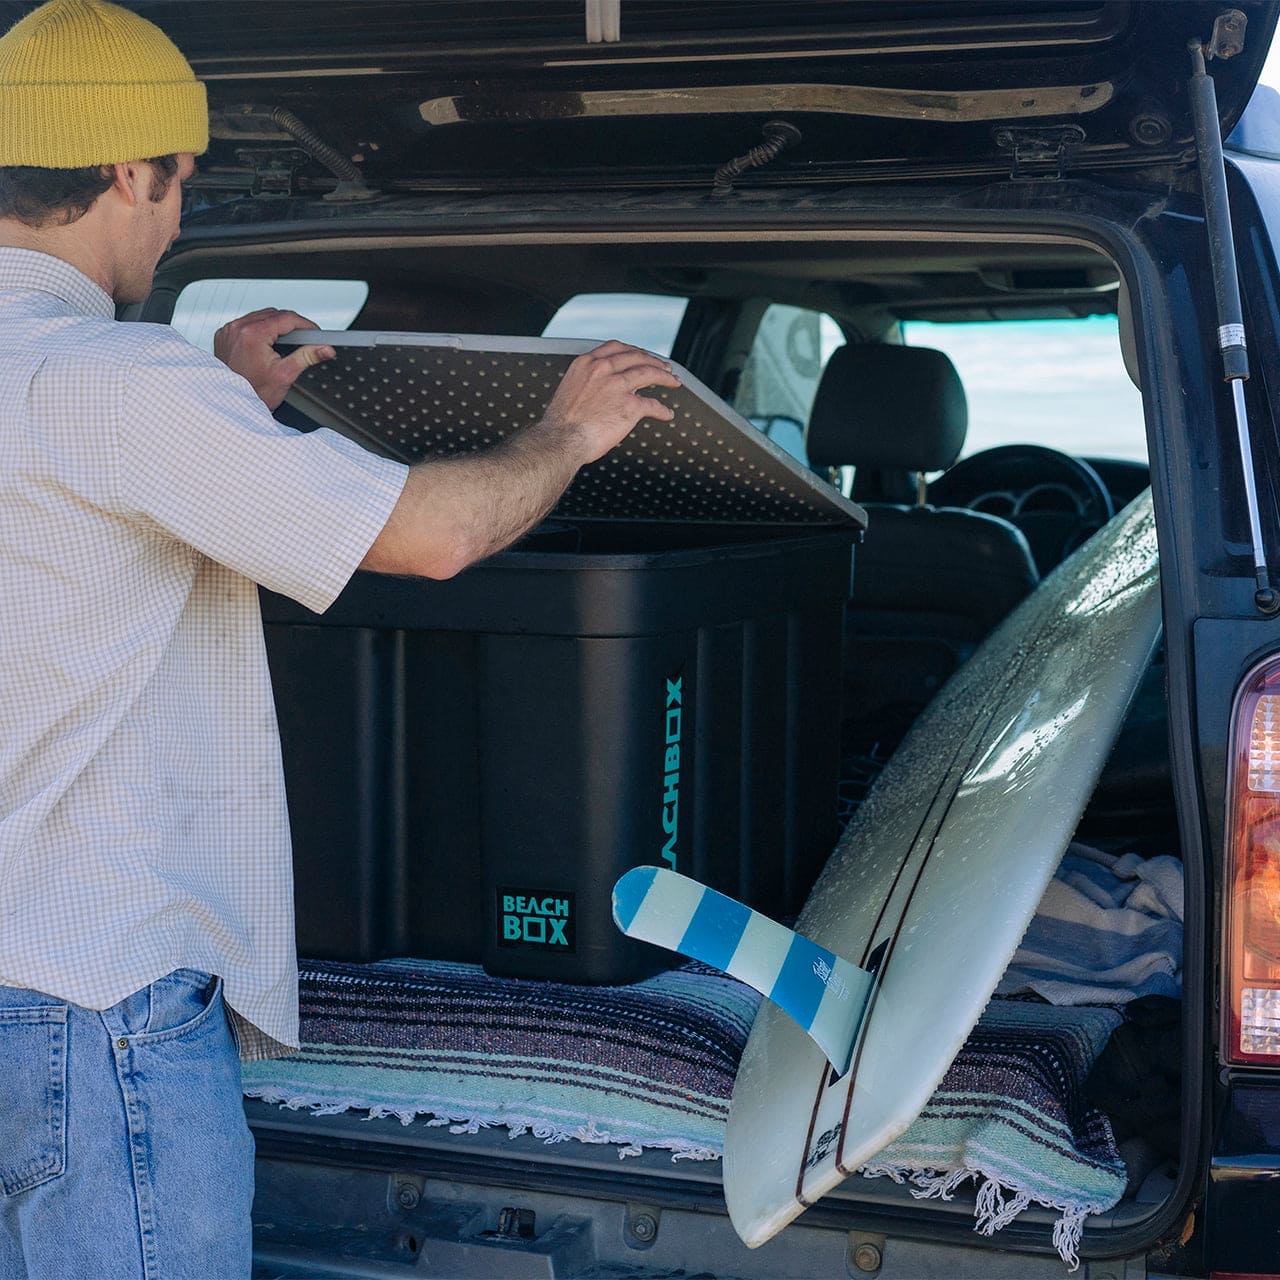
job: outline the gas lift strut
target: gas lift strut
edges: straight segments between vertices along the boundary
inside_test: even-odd
[[[1231,384],[1252,544],[1256,588],[1253,602],[1261,613],[1271,615],[1280,610],[1280,596],[1271,586],[1262,534],[1251,442],[1243,385],[1250,373],[1237,272],[1214,82],[1206,72],[1204,47],[1198,38],[1188,44],[1193,70],[1189,84],[1211,266],[1216,298],[1218,343],[1222,358],[1224,380]],[[1208,48],[1208,56],[1227,59],[1243,49],[1246,18],[1239,10],[1227,10],[1216,19]]]

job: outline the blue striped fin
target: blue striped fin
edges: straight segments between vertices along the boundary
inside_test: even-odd
[[[623,933],[707,963],[750,985],[781,1008],[813,1038],[839,1073],[847,1071],[873,979],[872,975],[799,934],[727,896],[665,868],[642,866],[625,873],[613,887],[613,916]]]

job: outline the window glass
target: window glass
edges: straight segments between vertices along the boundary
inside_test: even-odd
[[[1129,379],[1121,357],[1117,318],[1110,315],[1066,320],[957,323],[906,322],[902,326],[904,343],[940,349],[952,359],[968,396],[969,428],[962,456],[1009,443],[1035,443],[1073,455],[1147,461],[1147,450],[1141,395]]]
[[[821,375],[832,352],[844,343],[843,335],[833,319],[823,313],[781,304],[772,304],[764,311],[734,395],[734,407],[788,453],[805,461],[803,434],[816,394]]]
[[[345,280],[258,279],[209,279],[190,283],[179,293],[171,323],[189,342],[212,352],[214,332],[228,321],[265,307],[296,311],[325,330],[338,331],[348,329],[367,300],[369,289],[366,282]]]
[[[602,341],[618,339],[662,356],[670,355],[688,303],[686,298],[655,295],[622,293],[578,294],[563,305],[544,330],[543,337],[568,338]]]

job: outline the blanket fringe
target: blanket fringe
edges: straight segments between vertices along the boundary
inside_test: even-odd
[[[1073,1272],[1079,1267],[1078,1249],[1081,1242],[1085,1218],[1092,1210],[1086,1206],[1076,1206],[1066,1210],[1054,1227],[1053,1242],[1060,1255]]]
[[[900,1185],[910,1185],[914,1198],[950,1200],[962,1185],[971,1181],[979,1181],[975,1205],[975,1230],[985,1236],[990,1236],[1011,1222],[1034,1202],[1060,1214],[1054,1225],[1052,1241],[1061,1258],[1072,1273],[1079,1268],[1078,1252],[1086,1219],[1090,1214],[1104,1211],[1104,1206],[1039,1200],[1026,1191],[1005,1184],[977,1169],[964,1167],[957,1169],[914,1169],[904,1165],[864,1165],[857,1173],[868,1178],[886,1177]]]
[[[969,1180],[972,1175],[970,1170],[962,1168],[952,1171],[937,1172],[929,1170],[918,1171],[910,1174],[909,1180],[916,1188],[911,1193],[914,1198],[921,1199],[937,1198],[946,1201],[950,1201],[959,1187]]]
[[[459,1116],[438,1114],[426,1108],[404,1108],[351,1099],[343,1100],[289,1094],[281,1090],[263,1087],[246,1089],[245,1095],[292,1110],[307,1110],[317,1116],[329,1116],[351,1111],[364,1111],[366,1120],[396,1117],[404,1126],[418,1120],[430,1127],[448,1127],[452,1134],[473,1135],[492,1127],[505,1127],[511,1140],[530,1133],[549,1145],[571,1140],[587,1143],[617,1145],[620,1159],[640,1155],[646,1150],[670,1150],[672,1161],[689,1160],[705,1161],[719,1159],[722,1153],[718,1150],[672,1139],[646,1139],[628,1135],[618,1135],[601,1129],[593,1122],[574,1128],[560,1128],[543,1118],[522,1116],[488,1115]]]
[[[976,1199],[975,1216],[978,1220],[975,1228],[981,1235],[990,1236],[1016,1218],[1031,1202],[1031,1195],[1021,1190],[1006,1200],[1005,1190],[995,1179],[987,1178],[981,1185]]]

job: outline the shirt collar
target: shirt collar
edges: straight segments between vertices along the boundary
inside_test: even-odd
[[[64,260],[41,252],[13,247],[0,247],[0,290],[11,289],[36,290],[54,295],[68,306],[72,314],[79,314],[114,320],[116,307],[109,295],[83,273]]]

